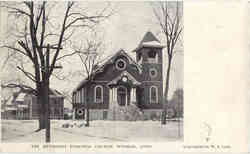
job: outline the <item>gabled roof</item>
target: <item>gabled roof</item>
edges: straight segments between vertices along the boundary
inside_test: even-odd
[[[134,52],[138,51],[143,47],[150,47],[163,48],[164,46],[165,45],[161,44],[161,42],[154,36],[152,32],[148,31],[144,36],[143,38],[136,49],[132,51]]]
[[[153,32],[148,31],[144,36],[140,43],[141,44],[145,43],[146,42],[151,42],[155,41],[159,43],[161,42],[151,33]]]
[[[114,61],[115,61],[117,57],[122,55],[126,57],[129,61],[129,64],[132,64],[136,66],[140,74],[142,72],[142,68],[141,65],[140,65],[134,61],[132,57],[131,57],[122,49],[121,49],[113,55],[108,58],[100,64],[99,65],[95,70],[92,75],[96,75],[98,73],[103,72],[104,69],[106,65],[114,63]],[[73,91],[73,93],[83,86],[87,81],[86,79],[85,79],[81,81]]]

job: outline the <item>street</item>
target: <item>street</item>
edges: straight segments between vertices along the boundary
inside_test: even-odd
[[[120,121],[93,121],[90,123],[90,127],[86,127],[82,126],[83,121],[52,120],[51,123],[51,142],[130,142],[139,141],[148,142],[152,141],[156,142],[169,141],[174,141],[183,140],[183,133],[182,128],[183,124],[180,122],[181,134],[181,138],[178,137],[178,122],[173,122],[169,123],[163,126],[157,121],[140,121],[136,122]],[[45,130],[38,132],[34,132],[37,128],[38,122],[35,120],[2,120],[2,142],[41,142],[45,142]],[[63,128],[62,125],[66,123],[74,124],[74,127],[70,128]]]

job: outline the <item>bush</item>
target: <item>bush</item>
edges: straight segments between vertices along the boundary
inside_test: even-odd
[[[156,112],[155,114],[154,112],[150,114],[150,120],[151,120],[155,121],[157,118]]]
[[[136,105],[132,104],[128,106],[124,109],[125,111],[125,120],[131,121],[135,121],[139,120],[140,113],[141,111],[140,110]]]
[[[174,108],[170,107],[172,108],[167,109],[166,113],[167,111],[167,116],[166,114],[167,118],[172,118],[176,117],[176,110],[175,112]]]
[[[143,114],[142,112],[136,105],[132,104],[128,106],[121,106],[123,107],[117,106],[113,108],[112,108],[111,112],[114,116],[115,114],[115,119],[118,120],[135,121],[139,120],[143,120],[144,118],[143,119]]]
[[[150,118],[149,119],[154,121],[158,120],[158,122],[161,118],[160,114],[155,113],[157,112],[153,112],[150,114]]]

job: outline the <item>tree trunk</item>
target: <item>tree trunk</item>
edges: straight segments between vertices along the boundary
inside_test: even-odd
[[[46,56],[46,72],[44,76],[45,76],[44,80],[45,84],[44,88],[45,96],[44,98],[46,99],[45,104],[45,113],[46,129],[46,142],[50,142],[50,100],[49,96],[50,92],[48,91],[50,91],[49,84],[50,86],[49,79],[50,81],[49,77],[50,78],[49,72],[50,74],[50,69],[54,69],[52,68],[50,68],[49,59],[49,53],[50,47],[48,43],[47,47]]]
[[[162,121],[161,121],[164,126],[166,123],[166,112],[167,106],[166,108],[168,101],[168,93],[169,89],[170,73],[171,67],[172,57],[169,57],[167,72],[166,77],[166,84],[164,96],[163,108],[162,117]]]
[[[46,102],[44,103],[45,105],[45,117],[44,115],[45,119],[44,117],[45,121],[46,135],[46,142],[50,142],[50,107],[49,96],[49,92],[50,91],[46,90],[45,99],[46,97]],[[46,85],[46,88],[48,88],[47,86],[49,85]]]
[[[89,102],[88,93],[88,89],[86,92],[87,99],[86,97],[86,122],[85,127],[89,127]]]
[[[45,103],[44,105],[45,99],[44,94],[44,90],[43,86],[45,86],[41,84],[37,89],[38,89],[37,101],[39,108],[39,127],[37,131],[44,129],[45,129]]]
[[[39,130],[45,129],[45,119],[44,112],[45,114],[44,110],[45,112],[44,103],[43,103],[39,105],[40,107],[39,121]]]
[[[88,105],[89,101],[88,101],[88,98],[86,99],[86,110],[85,111],[86,111],[86,124],[85,125],[86,127],[89,127],[89,104]],[[88,96],[87,96],[88,97]]]
[[[86,122],[85,126],[88,127],[89,127],[89,108],[87,108],[86,111],[87,111],[86,114]]]

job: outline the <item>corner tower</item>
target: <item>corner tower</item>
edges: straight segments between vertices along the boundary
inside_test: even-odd
[[[143,109],[162,109],[163,91],[163,76],[162,69],[163,55],[162,51],[164,47],[160,42],[151,32],[147,32],[138,46],[134,51],[135,53],[136,51],[136,62],[142,66],[141,82],[142,80],[140,100]]]

